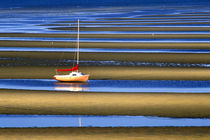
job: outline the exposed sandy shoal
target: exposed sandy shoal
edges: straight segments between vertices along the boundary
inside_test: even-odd
[[[80,70],[85,73],[90,74],[90,79],[112,79],[145,80],[210,80],[210,72],[209,68],[199,68],[193,67],[189,68],[179,67],[138,67],[114,66],[81,66]],[[210,54],[155,54],[147,53],[149,54],[139,53],[81,53],[80,57],[82,61],[83,60],[101,61],[99,60],[108,61],[121,61],[144,62],[156,62],[190,63],[196,64],[197,63],[206,64],[210,63]],[[55,73],[56,69],[66,68],[73,67],[71,66],[59,67],[53,66],[47,66],[47,61],[45,66],[34,66],[36,65],[28,66],[14,66],[16,63],[20,63],[21,59],[17,61],[15,60],[12,62],[10,62],[10,66],[1,67],[0,70],[1,71],[0,78],[44,78],[51,79]],[[0,52],[1,57],[10,58],[21,58],[33,60],[33,61],[37,59],[37,63],[42,60],[55,60],[68,59],[73,60],[73,53],[60,53],[38,52]],[[8,63],[8,60],[1,60],[1,63]],[[30,65],[30,61],[27,61],[28,65]],[[11,64],[14,63],[14,65]]]
[[[98,67],[92,66],[90,67],[80,67],[80,71],[81,71],[86,74],[90,74],[90,79],[102,79],[123,80],[210,80],[210,72],[209,68],[165,68],[143,67],[126,67],[110,66],[104,67],[102,66]],[[12,79],[16,78],[25,79],[53,79],[53,77],[56,73],[56,68],[54,67],[49,67],[45,66],[41,67],[41,66],[37,67],[33,66],[27,67],[28,66],[22,67],[1,67],[0,70],[1,71],[0,78],[7,79]],[[60,72],[60,74],[67,74],[70,72]],[[68,67],[58,67],[61,68],[70,68]]]
[[[205,54],[193,53],[195,54],[189,53],[112,53],[106,52],[108,53],[98,52],[81,52],[80,55],[80,60],[97,61],[123,61],[144,62],[158,62],[179,63],[191,63],[195,64],[198,63],[202,64],[206,64],[210,63],[210,56],[209,54]],[[73,52],[71,53],[63,52],[19,52],[12,51],[14,52],[0,52],[0,56],[3,58],[21,58],[38,59],[36,60],[43,59],[52,59],[56,60],[68,59],[73,60],[74,58],[75,53]]]
[[[210,31],[210,28],[208,27],[81,27],[80,29],[83,31]],[[56,27],[52,28],[48,28],[48,29],[57,30],[72,30],[76,31],[77,28],[75,27]]]
[[[80,42],[80,47],[83,48],[116,48],[121,49],[119,48],[138,49],[210,49],[210,43],[193,42],[193,43],[188,42],[184,43],[172,42],[166,43],[168,42],[156,42],[152,43],[148,42],[130,43],[126,42],[121,43],[119,42]],[[0,47],[39,47],[62,48],[76,48],[76,42],[70,42],[44,41],[14,41],[0,40]],[[121,37],[125,37],[125,35],[121,35]],[[204,38],[206,38],[206,35],[205,37],[201,35]],[[157,36],[155,35],[154,35],[152,36]],[[193,39],[193,34],[192,37]]]
[[[55,140],[67,140],[71,139],[76,140],[108,140],[106,139],[113,140],[119,139],[122,140],[161,140],[165,139],[170,140],[189,140],[198,140],[196,139],[202,140],[206,140],[210,139],[210,128],[208,127],[168,127],[162,128],[164,127],[148,128],[145,127],[141,128],[8,128],[0,129],[0,139],[5,140],[15,140],[19,139],[24,140],[29,140],[27,139],[34,140],[46,139]]]
[[[13,90],[0,90],[0,114],[60,114],[83,115],[138,115],[153,116],[176,117],[201,117],[210,118],[210,111],[210,94],[206,93],[202,94],[184,93],[112,93],[70,92],[46,91],[35,91]]]
[[[208,39],[210,38],[210,34],[177,34],[179,33],[174,34],[170,34],[164,33],[166,34],[159,34],[148,33],[144,34],[80,34],[80,38],[126,38],[131,39],[129,38],[136,39],[134,38],[145,39],[173,39],[177,38],[179,39],[186,38],[190,39],[192,38],[199,39],[203,38],[204,39]],[[75,34],[48,34],[42,33],[44,34],[34,33],[0,33],[0,37],[38,37],[55,38],[75,38],[78,36]],[[1,45],[2,47],[4,44],[3,40]],[[23,40],[22,42],[24,43]],[[6,43],[6,41],[4,42]]]
[[[210,80],[210,72],[209,68],[194,68],[196,67],[189,68],[161,67],[142,67],[110,66],[81,66],[80,69],[82,72],[91,74],[91,79],[116,79],[153,80]],[[185,54],[149,53],[80,53],[80,60],[105,61],[121,61],[144,62],[164,62],[173,63],[191,63],[195,64],[197,63],[206,64],[210,63],[210,54]],[[47,66],[47,61],[45,66],[18,66],[14,67],[12,64],[9,66],[0,68],[1,73],[0,78],[44,78],[51,79],[55,73],[56,68],[68,68],[73,66],[65,67]],[[42,52],[0,52],[1,57],[6,58],[21,58],[35,60],[39,61],[44,60],[50,59],[55,60],[68,59],[72,60],[74,57],[74,53],[64,53]],[[1,63],[8,63],[8,60],[1,60]],[[16,61],[10,62],[15,64],[22,59]],[[27,63],[31,63],[28,60]],[[27,73],[24,71],[29,71]]]

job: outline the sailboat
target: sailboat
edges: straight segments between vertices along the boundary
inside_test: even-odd
[[[84,75],[83,73],[79,72],[79,18],[78,21],[78,27],[77,42],[77,65],[74,67],[70,69],[58,69],[55,71],[70,71],[72,72],[67,75],[54,75],[54,79],[59,80],[57,81],[70,82],[87,82],[89,78],[89,75]]]

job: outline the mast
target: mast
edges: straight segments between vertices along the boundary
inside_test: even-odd
[[[78,28],[77,41],[77,66],[79,63],[79,18],[78,20]]]

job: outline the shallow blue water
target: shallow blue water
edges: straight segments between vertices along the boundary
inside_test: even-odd
[[[174,22],[172,23],[181,22],[185,22],[184,24],[176,25],[177,26],[184,26],[191,27],[195,25],[189,24],[185,24],[197,21],[202,21],[207,22],[209,21],[208,14],[200,16],[193,17],[192,18],[190,14],[187,19],[179,19],[169,15],[179,15],[192,12],[209,12],[209,6],[204,4],[203,5],[195,6],[194,5],[180,6],[176,7],[176,3],[175,5],[165,7],[152,5],[148,6],[130,7],[116,7],[118,8],[108,7],[110,8],[103,7],[90,9],[92,8],[79,9],[71,7],[43,8],[45,7],[39,8],[20,8],[0,9],[0,32],[8,32],[37,33],[69,33],[74,31],[54,31],[46,28],[50,26],[38,26],[41,25],[45,25],[64,21],[68,21],[75,24],[77,19],[79,18],[83,21],[104,21],[108,20],[114,22],[118,22],[111,18],[133,18],[137,17],[142,19],[139,20],[131,19],[127,20],[128,21],[148,22],[153,23],[163,22],[160,26],[171,26],[163,23],[166,22]],[[153,18],[157,18],[156,15],[168,15],[161,19],[150,19]],[[195,26],[202,27],[209,24],[204,24],[200,23]],[[107,25],[101,25],[102,28]],[[138,26],[136,25],[129,25],[132,26]],[[80,26],[83,26],[82,22]],[[137,31],[133,31],[134,34]],[[133,3],[132,1],[128,3]],[[197,32],[202,32],[201,30]]]
[[[154,23],[158,26],[150,25],[123,25],[120,27],[205,27],[209,27],[209,24],[198,23],[201,22],[209,22],[209,1],[204,2],[193,0],[183,3],[183,0],[178,0],[179,3],[172,2],[172,5],[167,5],[167,2],[161,3],[154,0],[141,2],[153,5],[144,6],[137,0],[124,3],[125,0],[121,0],[121,3],[115,3],[115,6],[135,5],[139,4],[139,7],[96,8],[95,6],[102,6],[107,5],[100,0],[96,3],[88,1],[79,4],[79,1],[73,1],[61,0],[54,3],[49,0],[48,4],[44,3],[43,6],[61,5],[67,2],[72,6],[76,4],[90,6],[94,6],[94,9],[88,8],[77,8],[73,7],[63,8],[65,7],[57,8],[21,8],[19,7],[37,6],[41,6],[42,0],[36,1],[15,1],[8,0],[1,3],[0,8],[0,33],[54,33],[77,34],[76,30],[65,31],[53,30],[47,29],[51,27],[60,27],[58,22],[69,21],[67,27],[75,27],[78,17],[82,21],[92,21],[94,25],[85,23],[87,27],[114,27],[122,21],[127,21],[125,23]],[[178,81],[156,80],[91,80],[87,83],[63,83],[50,79],[0,79],[0,89],[12,89],[35,90],[77,91],[92,92],[157,92],[183,93],[210,93],[210,81]],[[181,126],[210,126],[210,119],[171,118],[155,117],[133,116],[98,116],[44,115],[0,115],[0,127],[80,127],[78,126],[86,127],[90,126],[97,127],[158,127],[172,126],[176,127]],[[210,53],[210,50],[189,50],[153,49],[149,50],[143,49],[91,49],[80,49],[81,52],[112,52],[135,53]],[[83,42],[168,42],[205,42],[209,43],[210,39],[122,39],[93,39],[85,38],[80,40]],[[210,31],[81,31],[81,33],[92,34],[98,33],[103,34],[155,34],[174,34],[178,33],[183,34],[210,34]],[[57,52],[73,52],[76,50],[72,48],[39,48],[1,47],[0,51],[34,51]],[[33,38],[1,37],[0,40],[44,41],[77,41],[69,38]],[[191,14],[194,15],[198,14],[198,16],[180,16],[184,19],[174,17],[173,15],[183,15]],[[110,21],[109,26],[102,23],[96,23],[99,21]],[[56,24],[59,26],[47,26],[47,24]],[[154,6],[154,2],[162,5]],[[126,18],[140,18],[127,20]],[[115,18],[123,18],[116,21]],[[182,21],[183,24],[176,25]],[[190,24],[193,22],[197,22],[197,24]],[[82,22],[80,26],[85,26]],[[166,23],[175,23],[170,25]],[[157,15],[165,15],[163,16],[155,16]],[[200,15],[207,14],[204,16]],[[95,5],[90,5],[94,3]],[[160,17],[163,19],[158,19]]]
[[[103,52],[110,53],[108,52],[115,53],[191,53],[189,54],[193,53],[206,54],[210,53],[210,50],[206,49],[113,49],[107,48],[109,49],[95,48],[80,48],[80,52]],[[76,52],[76,48],[37,48],[39,47],[34,48],[18,47],[0,47],[0,51],[10,51],[27,52],[32,52],[30,51],[37,52]]]
[[[164,127],[171,126],[176,127],[197,126],[195,127],[202,126],[210,126],[210,119],[192,118],[176,118],[156,117],[134,116],[100,116],[70,115],[0,115],[0,128],[5,128],[18,127],[16,128],[25,127]]]
[[[196,1],[198,0],[172,0],[164,1],[150,0],[144,1],[146,0],[133,0],[132,2],[128,0],[120,0],[116,1],[110,0],[99,0],[89,1],[79,0],[75,1],[63,0],[56,1],[58,0],[44,0],[46,1],[40,0],[33,1],[15,0],[8,0],[6,1],[2,1],[1,4],[0,8],[22,7],[59,7],[57,6],[63,7],[67,6],[72,7],[83,7],[81,8],[89,7],[93,7],[112,6],[148,6],[159,5],[168,6],[172,5],[176,6],[189,5],[191,4],[196,5],[206,5],[210,4],[208,0]]]
[[[204,49],[112,49],[92,48],[80,48],[80,52],[103,52],[110,53],[108,52],[115,53],[193,53],[206,54],[210,53],[210,50]],[[27,52],[32,52],[30,51],[37,52],[76,52],[76,48],[41,48],[35,47],[37,48],[15,47],[0,47],[0,51],[10,51]]]
[[[117,42],[121,43],[126,42],[151,42],[149,43],[158,42],[177,42],[181,43],[186,42],[192,43],[201,42],[210,43],[210,39],[178,39],[126,39],[124,38],[120,39],[104,38],[82,38],[81,37],[80,42]],[[37,37],[38,38],[30,37],[0,37],[0,40],[10,40],[27,41],[58,41],[67,42],[71,41],[72,42],[76,42],[77,40],[73,38],[46,38],[48,37],[43,38]]]
[[[122,0],[115,1],[111,0],[102,0],[92,1],[88,0],[82,1],[56,0],[40,0],[36,1],[12,0],[1,1],[0,10],[0,33],[52,33],[77,34],[76,30],[63,31],[47,29],[51,27],[61,27],[57,22],[69,21],[67,27],[75,27],[78,18],[82,21],[92,21],[94,25],[85,23],[87,27],[114,27],[122,21],[125,23],[154,23],[158,26],[150,25],[122,25],[121,27],[179,27],[209,27],[209,24],[198,23],[201,22],[209,22],[210,4],[209,0],[181,0],[160,2],[156,0],[143,1],[135,0],[134,1]],[[210,93],[210,81],[178,81],[156,80],[91,80],[87,83],[63,83],[50,79],[0,79],[0,89],[12,89],[35,90],[78,91],[91,92],[150,92],[190,93]],[[86,127],[90,126],[95,127],[159,127],[172,126],[176,127],[183,126],[210,126],[210,119],[193,118],[173,118],[155,117],[133,116],[92,116],[50,115],[0,115],[0,127],[80,127],[78,126]],[[163,50],[155,49],[148,50],[142,49],[91,49],[80,49],[81,52],[104,52],[143,53],[210,53],[210,50],[190,50],[176,49],[172,50],[168,49]],[[148,39],[97,39],[81,39],[81,42],[149,42],[206,42],[210,43],[210,39]],[[179,33],[182,34],[210,34],[210,31],[81,31],[81,33],[91,34],[95,33],[106,34],[162,34],[166,33],[173,34]],[[0,51],[34,51],[57,52],[73,52],[76,50],[72,48],[39,48],[1,47]],[[77,41],[69,38],[33,38],[1,37],[0,40],[44,41]],[[139,5],[139,7],[127,7],[107,8],[103,7],[95,8],[98,6],[126,6],[130,5],[135,6]],[[101,23],[96,23],[99,21],[110,21],[109,26]],[[94,9],[77,7],[82,6],[94,7]],[[58,24],[58,26],[49,26],[46,24]],[[47,6],[56,6],[56,8],[47,8]],[[63,6],[71,6],[69,7],[57,7],[58,5]],[[129,18],[140,18],[138,19],[127,19]],[[197,24],[190,24],[193,22],[197,22]],[[85,26],[82,22],[80,26]],[[193,15],[186,16],[188,13]],[[43,5],[45,8],[39,8]],[[183,19],[179,18],[181,14]],[[114,18],[123,18],[118,20]],[[175,24],[180,22],[184,24]],[[175,23],[170,25],[166,23]],[[19,7],[27,7],[25,9]],[[177,14],[177,17],[172,16]],[[36,6],[33,8],[29,6]]]
[[[13,89],[34,90],[45,90],[54,91],[52,90],[59,91],[74,91],[95,92],[152,92],[156,93],[163,92],[168,93],[166,92],[175,93],[210,93],[210,81],[189,81],[157,80],[89,80],[89,82],[85,83],[77,83],[59,82],[55,81],[57,80],[45,79],[0,79],[0,89]]]

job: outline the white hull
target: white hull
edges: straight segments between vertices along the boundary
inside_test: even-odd
[[[89,75],[74,76],[68,75],[55,75],[54,78],[55,79],[59,81],[68,82],[84,82],[88,81],[89,77]]]

